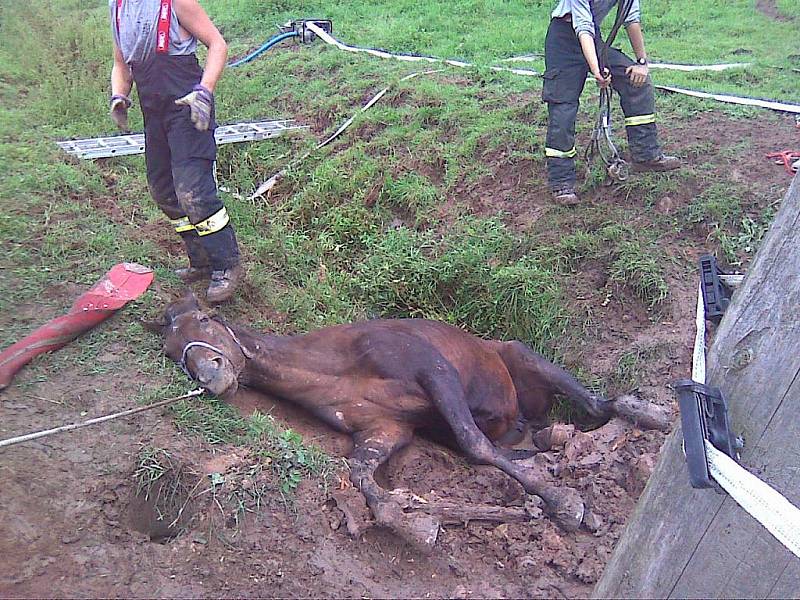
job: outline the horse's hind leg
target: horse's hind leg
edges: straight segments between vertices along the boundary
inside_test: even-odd
[[[355,445],[349,459],[350,467],[350,480],[363,494],[377,524],[391,529],[416,548],[425,552],[430,551],[435,543],[438,530],[438,522],[425,514],[405,514],[401,508],[375,480],[375,471],[397,451],[409,443],[413,435],[413,431],[409,425],[389,422],[377,425],[368,430],[358,432],[354,436]]]
[[[578,382],[576,378],[565,370],[552,363],[519,341],[497,343],[497,351],[509,372],[516,389],[521,411],[528,419],[541,419],[549,409],[555,394],[562,394],[580,406],[594,417],[610,417],[613,413],[609,402],[601,396],[594,394]]]
[[[532,419],[541,417],[549,410],[553,394],[562,394],[581,407],[594,417],[608,419],[617,415],[647,429],[669,430],[673,419],[668,411],[651,403],[632,396],[624,396],[611,401],[591,392],[577,381],[570,373],[552,363],[520,342],[496,343],[495,348],[508,369],[515,387],[521,411],[525,416]]]
[[[574,530],[580,526],[584,513],[584,506],[577,492],[569,488],[558,488],[534,476],[530,470],[515,464],[493,445],[477,425],[467,404],[458,374],[443,358],[432,364],[430,370],[420,374],[419,381],[440,413],[451,428],[462,450],[472,460],[477,463],[493,465],[518,481],[527,493],[539,495],[545,502],[545,509],[565,530]]]

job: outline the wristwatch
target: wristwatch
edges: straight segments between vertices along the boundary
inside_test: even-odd
[[[645,66],[648,64],[647,58],[645,57],[640,57],[642,58],[637,58],[636,62],[640,65]]]

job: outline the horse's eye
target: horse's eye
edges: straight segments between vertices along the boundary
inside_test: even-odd
[[[204,315],[200,318],[200,322],[204,324],[206,324],[210,322],[210,318],[209,317]]]

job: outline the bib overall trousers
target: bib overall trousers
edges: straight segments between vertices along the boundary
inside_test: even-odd
[[[184,240],[191,265],[195,267],[209,266],[214,270],[229,269],[239,263],[239,252],[235,234],[226,210],[218,196],[215,177],[216,143],[214,136],[216,124],[213,118],[208,130],[198,132],[191,120],[190,107],[175,105],[175,100],[190,92],[203,76],[196,55],[173,56],[165,54],[157,54],[145,63],[131,65],[136,84],[145,125],[145,152],[147,179],[151,195]]]
[[[575,145],[575,125],[580,99],[589,70],[579,42],[570,20],[563,18],[552,18],[547,32],[545,44],[545,56],[546,70],[544,74],[542,98],[548,107],[548,124],[545,150],[548,182],[553,191],[574,188],[576,181],[575,157],[577,153]],[[636,62],[615,48],[608,48],[608,66],[612,76],[612,86],[619,96],[631,155],[635,162],[646,162],[657,158],[662,153],[658,142],[655,122],[654,89],[650,78],[640,87],[633,86],[625,70]]]

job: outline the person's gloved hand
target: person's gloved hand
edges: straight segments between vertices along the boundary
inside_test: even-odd
[[[175,104],[189,106],[191,110],[191,120],[197,130],[204,131],[209,128],[211,121],[214,104],[214,97],[211,91],[199,84],[194,86],[193,91],[181,98],[175,101]]]
[[[113,95],[110,100],[110,116],[119,129],[124,131],[128,131],[128,108],[131,106],[132,102],[127,96],[121,95]]]

